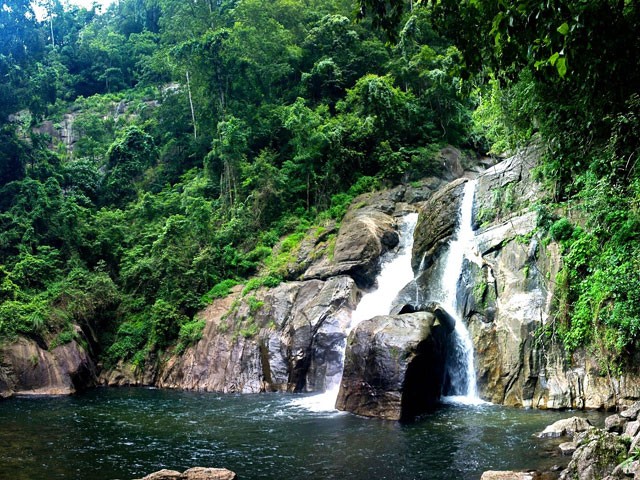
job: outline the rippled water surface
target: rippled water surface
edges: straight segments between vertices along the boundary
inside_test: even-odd
[[[225,467],[236,471],[241,479],[430,479],[478,479],[483,470],[532,468],[552,464],[559,459],[549,458],[549,445],[531,436],[554,421],[574,414],[512,409],[494,406],[445,406],[410,425],[362,418],[342,413],[314,413],[292,403],[294,396],[281,394],[232,395],[124,388],[95,390],[78,396],[53,398],[18,398],[0,402],[0,479],[132,479],[163,468],[182,470],[194,466]],[[592,413],[592,422],[602,424],[602,418]]]

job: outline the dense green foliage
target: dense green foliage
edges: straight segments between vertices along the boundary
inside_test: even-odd
[[[360,0],[359,23],[352,18],[353,5],[346,1],[253,0],[231,1],[122,0],[104,12],[64,7],[56,0],[44,2],[44,20],[38,20],[26,0],[3,0],[0,18],[0,336],[29,335],[51,345],[77,337],[76,324],[107,363],[129,358],[138,365],[159,352],[197,340],[205,325],[193,315],[205,304],[245,282],[245,295],[262,285],[275,285],[287,277],[286,266],[309,228],[341,217],[355,195],[386,183],[407,181],[438,172],[435,153],[444,142],[502,154],[534,140],[546,150],[538,174],[550,192],[540,220],[541,228],[563,248],[564,264],[557,281],[557,316],[549,331],[571,352],[580,347],[592,347],[607,368],[624,366],[638,351],[640,337],[640,174],[637,167],[640,125],[640,7],[632,0],[558,0],[546,1],[433,0],[416,4],[402,0]],[[44,118],[61,127],[72,115],[74,147],[31,132]]]
[[[354,196],[387,183],[408,181],[439,172],[435,154],[442,144],[470,145],[469,125],[472,101],[462,87],[459,51],[433,31],[423,10],[408,18],[397,45],[391,45],[366,22],[354,23],[350,2],[263,1],[185,2],[174,0],[122,0],[104,12],[62,6],[57,0],[42,2],[42,21],[35,17],[31,4],[22,0],[3,0],[0,13],[0,338],[27,335],[50,347],[78,338],[77,325],[106,366],[124,359],[138,366],[169,348],[181,350],[201,336],[205,323],[193,315],[211,300],[226,295],[237,283],[244,283],[244,295],[261,286],[275,286],[289,275],[287,267],[309,228],[320,234],[323,222],[339,221]],[[70,125],[73,142],[59,134]],[[240,334],[251,336],[256,326],[248,325]],[[33,131],[57,131],[53,138]]]
[[[640,142],[640,67],[640,8],[636,2],[603,0],[534,2],[527,0],[508,2],[438,0],[428,6],[437,30],[455,41],[462,53],[466,69],[482,91],[483,101],[474,118],[478,124],[490,127],[484,130],[498,152],[535,139],[546,151],[538,173],[549,189],[548,209],[570,218],[560,218],[549,227],[549,235],[563,246],[564,267],[558,278],[557,318],[551,330],[570,352],[579,347],[589,346],[608,370],[630,364],[640,345],[640,172],[637,167]]]

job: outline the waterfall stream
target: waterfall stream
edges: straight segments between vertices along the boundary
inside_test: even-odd
[[[471,337],[462,319],[463,313],[457,299],[458,285],[461,277],[464,258],[477,263],[481,261],[474,240],[474,233],[472,225],[472,215],[476,182],[469,181],[465,184],[463,197],[458,214],[458,225],[446,253],[443,257],[440,287],[435,300],[439,301],[456,320],[453,340],[445,368],[446,372],[445,394],[444,401],[449,402],[470,404],[485,403],[478,397],[476,384],[473,345]]]
[[[384,254],[381,260],[381,270],[376,280],[377,288],[364,294],[353,313],[350,323],[345,332],[346,335],[341,354],[343,368],[346,348],[346,339],[351,331],[362,321],[381,315],[389,315],[393,301],[404,286],[413,280],[414,276],[411,264],[413,241],[413,235],[418,218],[418,213],[411,213],[406,215],[401,219],[399,227],[399,244],[395,249]],[[313,411],[334,411],[342,376],[342,368],[339,374],[326,379],[327,390],[321,394],[294,400],[293,403]]]

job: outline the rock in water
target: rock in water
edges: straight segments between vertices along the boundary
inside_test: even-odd
[[[152,473],[146,476],[142,480],[180,480],[182,477],[182,473],[174,470],[162,469],[162,470]]]
[[[538,438],[555,438],[563,436],[572,436],[576,433],[588,430],[592,426],[588,419],[575,416],[567,419],[560,420],[546,427],[543,432],[538,434]]]
[[[222,468],[215,468],[195,467],[185,471],[181,478],[185,480],[235,480],[237,477],[235,473],[229,470]]]
[[[426,312],[389,316],[378,316],[362,322],[351,334],[348,339],[344,371],[336,408],[361,415],[394,420],[409,420],[432,407],[439,399],[444,376],[444,365],[446,340],[451,331],[450,326],[442,325],[434,314]]]
[[[503,471],[486,471],[481,475],[481,480],[534,480],[535,478],[534,474],[527,472]]]
[[[193,467],[182,473],[178,472],[178,471],[165,469],[152,473],[140,480],[236,480],[237,478],[236,474],[228,469],[220,468],[197,467]]]

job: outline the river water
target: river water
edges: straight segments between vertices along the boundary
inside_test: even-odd
[[[163,468],[182,470],[194,466],[226,467],[237,472],[240,479],[351,479],[355,480],[386,479],[478,479],[485,469],[521,469],[548,466],[563,460],[549,457],[549,444],[531,436],[553,421],[571,416],[572,412],[550,412],[514,409],[490,405],[463,406],[453,405],[445,406],[411,424],[367,419],[344,413],[314,412],[296,405],[292,394],[227,395],[135,388],[97,389],[73,397],[17,398],[0,402],[0,479],[133,479]],[[599,426],[603,423],[602,417],[592,412],[592,421]]]

